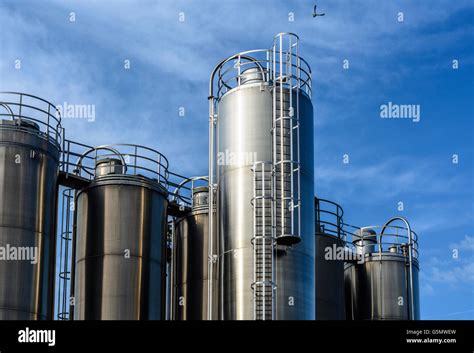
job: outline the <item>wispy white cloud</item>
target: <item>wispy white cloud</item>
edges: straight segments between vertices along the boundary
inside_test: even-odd
[[[402,156],[392,157],[381,161],[376,157],[361,156],[353,158],[349,155],[349,163],[344,165],[342,155],[339,162],[329,164],[322,168],[316,169],[315,182],[321,188],[329,189],[337,185],[340,195],[356,194],[362,191],[372,200],[383,199],[388,199],[407,192],[415,192],[419,194],[436,194],[440,195],[458,193],[469,187],[470,181],[463,175],[452,173],[446,168],[445,175],[440,175],[437,166],[441,165],[438,158],[425,158],[421,160],[415,157]]]
[[[462,283],[468,283],[472,285],[474,290],[474,263],[464,263],[450,267],[444,268],[434,267],[430,267],[428,276],[431,281],[450,285],[454,285]]]
[[[449,245],[450,249],[454,250],[463,251],[467,252],[469,254],[474,255],[474,236],[465,235],[463,239],[458,242],[456,242]]]
[[[428,253],[423,254],[420,276],[420,286],[422,291],[427,295],[434,292],[435,294],[442,286],[444,289],[448,288],[453,291],[462,291],[467,289],[469,294],[474,296],[474,252],[470,250],[467,254],[453,256],[453,252],[449,249],[451,246],[442,252],[436,251],[437,255],[430,256],[428,251]]]

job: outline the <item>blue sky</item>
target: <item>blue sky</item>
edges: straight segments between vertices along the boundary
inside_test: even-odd
[[[300,53],[311,65],[313,72],[313,101],[315,109],[315,183],[317,195],[340,203],[345,208],[345,222],[362,226],[382,223],[395,214],[407,217],[420,238],[421,267],[420,282],[422,319],[474,319],[474,274],[473,187],[474,39],[474,6],[471,1],[318,1],[318,10],[327,13],[325,17],[311,18],[313,1],[106,1],[65,1],[3,0],[0,5],[0,90],[22,91],[40,96],[56,104],[95,104],[96,121],[64,119],[69,138],[93,145],[121,142],[137,143],[156,148],[167,156],[172,170],[187,175],[207,174],[207,89],[210,71],[218,61],[239,51],[269,47],[276,32],[291,31],[300,35]],[[389,103],[421,105],[421,119],[418,124],[406,119],[380,119],[380,105]],[[453,153],[459,156],[459,164],[452,164]],[[131,69],[124,70],[124,60],[130,60]],[[350,164],[343,164],[343,154],[349,155]],[[459,250],[459,259],[452,258],[453,249]],[[452,69],[453,60],[459,60],[459,69]],[[397,211],[399,201],[404,202],[404,211]],[[398,12],[403,12],[404,22],[397,21]],[[179,116],[179,107],[185,107],[185,117]],[[180,12],[184,12],[185,22],[178,21]],[[344,59],[349,60],[349,69],[343,69]],[[21,69],[15,69],[15,62],[20,59]],[[75,13],[75,22],[69,21],[71,12]],[[294,21],[289,21],[289,12],[294,13]]]

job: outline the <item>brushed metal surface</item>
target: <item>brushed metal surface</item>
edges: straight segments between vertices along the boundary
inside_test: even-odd
[[[340,247],[344,248],[344,242],[335,236],[317,232],[316,239],[316,320],[345,320],[344,274],[344,260],[325,259],[326,248]]]
[[[209,277],[208,256],[209,252],[208,231],[209,227],[207,201],[204,207],[199,207],[200,209],[191,211],[187,216],[177,220],[175,228],[175,243],[174,241],[175,267],[174,287],[175,294],[173,295],[174,301],[173,306],[174,320],[208,320],[208,285]],[[213,277],[214,301],[213,319],[218,319],[217,302],[218,297],[217,274],[217,265],[216,263]]]
[[[0,260],[0,320],[25,320],[52,319],[53,313],[55,269],[57,183],[59,150],[55,144],[44,139],[35,128],[11,129],[11,121],[0,121],[0,247],[35,247],[37,251],[37,263],[33,264],[27,260]]]
[[[122,320],[135,320],[162,319],[165,314],[165,253],[167,221],[166,217],[167,201],[165,194],[154,182],[142,177],[122,175],[118,176],[102,176],[77,194],[77,219],[74,298],[75,296],[74,319]]]
[[[402,254],[386,253],[382,253],[382,260],[381,262],[378,253],[365,256],[365,262],[361,264],[346,263],[345,268],[346,317],[350,320],[409,320],[409,271],[406,263],[406,259]],[[419,320],[419,296],[418,277],[419,269],[417,260],[413,260],[413,288],[415,308],[415,320]]]
[[[220,240],[220,319],[253,319],[253,296],[251,286],[253,278],[253,253],[251,241],[253,234],[253,210],[251,204],[253,193],[253,175],[251,169],[255,161],[272,161],[272,143],[273,105],[272,90],[269,86],[258,83],[249,83],[235,88],[224,95],[218,104],[217,139],[217,150],[219,154],[233,153],[238,156],[246,156],[250,158],[242,158],[240,164],[218,163],[217,169],[219,234]],[[299,94],[300,118],[301,181],[302,241],[291,247],[279,246],[276,255],[276,282],[277,286],[276,311],[276,319],[314,319],[315,307],[314,272],[314,198],[313,113],[311,101],[305,95]],[[288,91],[286,91],[284,109],[288,109]],[[293,105],[296,106],[296,94],[293,94]]]

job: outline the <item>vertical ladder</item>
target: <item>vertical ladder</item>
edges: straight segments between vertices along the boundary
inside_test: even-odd
[[[273,96],[273,173],[275,189],[276,233],[276,239],[279,244],[288,245],[297,243],[301,240],[300,227],[301,222],[300,199],[300,153],[299,130],[299,97],[301,85],[300,74],[300,59],[298,55],[298,39],[292,34],[281,34],[276,37],[273,48],[272,68],[272,76],[274,89]]]
[[[57,283],[58,292],[57,311],[57,320],[70,320],[69,303],[71,282],[72,243],[74,223],[74,199],[75,189],[65,189],[62,194],[61,222],[60,239],[60,246],[59,263]]]
[[[274,262],[275,241],[274,230],[275,230],[273,217],[274,213],[273,204],[274,206],[272,180],[272,164],[267,162],[256,162],[253,167],[254,192],[252,200],[254,219],[254,231],[252,241],[254,256],[254,280],[252,284],[254,307],[254,320],[273,320],[275,316],[275,295],[276,287],[275,283]]]

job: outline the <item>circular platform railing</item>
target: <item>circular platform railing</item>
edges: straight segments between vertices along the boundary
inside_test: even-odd
[[[409,256],[409,250],[411,247],[411,256],[416,260],[419,256],[418,236],[416,232],[408,228],[404,225],[392,225],[387,223],[383,225],[360,227],[353,226],[348,224],[344,224],[344,233],[346,241],[346,246],[357,252],[377,254],[378,253],[391,253]],[[369,251],[364,249],[371,249]]]
[[[194,198],[194,194],[197,188],[204,187],[208,187],[208,180],[209,180],[207,176],[197,176],[195,177],[185,178],[179,183],[171,194],[171,200],[176,202],[183,206],[189,207],[193,207]]]
[[[16,123],[12,126],[1,124],[0,129],[13,128],[22,130],[32,134],[32,126],[37,127],[37,135],[53,143],[60,147],[62,137],[61,116],[60,111],[51,103],[39,97],[25,93],[15,92],[0,92],[0,120],[11,120]]]
[[[110,164],[110,168],[115,168],[113,174],[141,176],[158,182],[166,188],[168,188],[168,179],[169,175],[168,170],[169,163],[165,156],[159,152],[153,149],[144,146],[132,144],[109,144],[95,147],[88,149],[80,155],[75,163],[73,173],[78,176],[91,180],[97,176],[97,167],[99,163],[109,161],[116,161],[114,165]]]
[[[343,240],[345,239],[343,216],[343,211],[342,207],[338,204],[332,201],[315,197],[315,228],[316,232],[333,236]]]
[[[311,97],[312,93],[311,69],[309,65],[303,58],[299,56],[298,47],[299,37],[292,33],[281,33],[274,37],[273,46],[269,49],[259,49],[246,51],[235,54],[220,62],[214,70],[211,79],[212,81],[216,80],[217,86],[217,91],[213,93],[213,88],[214,82],[211,83],[210,94],[218,100],[229,91],[245,83],[258,81],[263,82],[270,83],[274,85],[282,85],[286,88],[297,89]]]

